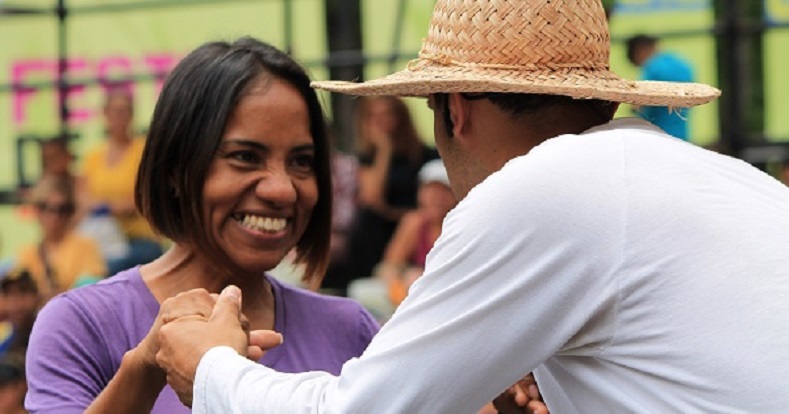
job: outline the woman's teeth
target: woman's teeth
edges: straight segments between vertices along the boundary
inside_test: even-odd
[[[276,233],[284,230],[287,224],[287,219],[283,218],[276,218],[256,216],[247,214],[245,215],[239,220],[243,226],[253,230],[272,233]]]

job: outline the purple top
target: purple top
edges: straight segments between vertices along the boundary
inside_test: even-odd
[[[54,298],[42,309],[33,328],[26,363],[29,390],[25,402],[26,408],[32,413],[81,413],[107,385],[119,367],[123,355],[145,337],[158,313],[159,305],[143,281],[138,268],[133,268],[99,283],[70,291]],[[349,299],[321,295],[284,284],[267,275],[275,297],[275,330],[283,334],[285,343],[268,351],[259,362],[282,372],[326,371],[336,375],[347,360],[360,356],[379,328],[378,322],[359,304]],[[159,397],[151,413],[190,413],[189,409],[181,404],[173,390],[167,385]]]

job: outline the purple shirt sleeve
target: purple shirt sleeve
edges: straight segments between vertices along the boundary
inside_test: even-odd
[[[33,330],[27,355],[26,366],[29,390],[26,399],[26,408],[32,413],[82,413],[105,387],[117,369],[105,344],[104,326],[92,316],[95,315],[83,307],[69,296],[60,296],[51,300],[40,312]]]

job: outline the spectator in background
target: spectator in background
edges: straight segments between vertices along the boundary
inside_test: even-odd
[[[423,273],[427,255],[440,234],[444,218],[456,204],[456,200],[451,190],[446,170],[443,163],[439,158],[425,164],[419,172],[418,208],[404,215],[386,249],[382,263],[378,267],[376,274],[388,285],[389,298],[396,307],[405,297],[411,284]]]
[[[782,181],[781,182],[788,186],[789,186],[789,160],[785,161],[781,168],[780,173],[780,177],[778,178]]]
[[[358,150],[360,163],[358,177],[358,198],[359,208],[355,225],[350,237],[348,248],[352,255],[345,274],[335,275],[324,281],[324,286],[345,292],[350,281],[356,278],[372,276],[374,267],[380,262],[384,251],[401,217],[407,212],[415,208],[418,183],[418,171],[426,161],[439,157],[437,152],[424,144],[418,135],[407,107],[401,99],[393,96],[363,98],[359,103],[357,121]]]
[[[30,192],[30,201],[34,208],[41,231],[41,240],[34,244],[26,246],[20,251],[16,265],[19,268],[28,270],[35,281],[39,292],[45,300],[74,286],[80,278],[89,277],[93,278],[106,276],[107,269],[99,248],[94,241],[76,233],[73,228],[73,219],[76,209],[76,202],[73,184],[67,178],[45,177]]]
[[[332,186],[332,234],[330,244],[330,260],[325,277],[331,281],[341,280],[348,272],[348,263],[353,257],[349,252],[348,244],[357,214],[358,179],[359,163],[357,158],[353,155],[344,153],[335,148],[332,152],[331,162]],[[324,283],[324,288],[328,291],[333,290]]]
[[[41,166],[42,173],[41,178],[52,177],[59,178],[70,181],[74,181],[74,176],[72,172],[71,167],[74,157],[69,148],[68,143],[68,137],[64,136],[59,136],[54,138],[40,142]]]
[[[0,358],[0,413],[7,414],[22,414],[27,413],[23,405],[25,395],[27,388],[25,374],[24,359],[20,356],[13,355]]]
[[[694,82],[693,68],[689,62],[678,55],[667,51],[660,50],[658,46],[658,38],[640,34],[627,39],[627,56],[630,62],[637,67],[641,68],[641,79],[648,81],[681,82]],[[664,106],[633,106],[635,113],[656,125],[672,136],[688,141],[689,137],[688,122],[689,108],[672,108]]]
[[[23,358],[26,352],[32,327],[38,310],[42,302],[35,282],[27,270],[18,270],[8,273],[0,282],[0,356],[16,355]],[[0,413],[5,412],[0,409]]]
[[[85,218],[102,217],[108,213],[116,220],[124,235],[129,247],[116,255],[110,255],[107,249],[103,249],[110,275],[139,264],[150,262],[161,255],[162,248],[149,225],[136,210],[134,204],[134,186],[138,167],[145,143],[144,137],[132,137],[133,101],[132,95],[126,89],[116,88],[108,92],[103,110],[106,122],[107,140],[91,150],[85,156],[79,190],[80,207]],[[101,246],[109,246],[111,242],[97,239]]]

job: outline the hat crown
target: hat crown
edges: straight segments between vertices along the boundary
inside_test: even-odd
[[[605,70],[609,69],[609,56],[610,40],[606,16],[600,0],[437,0],[427,37],[424,41],[419,57],[439,63],[521,70],[553,70],[582,68]]]

